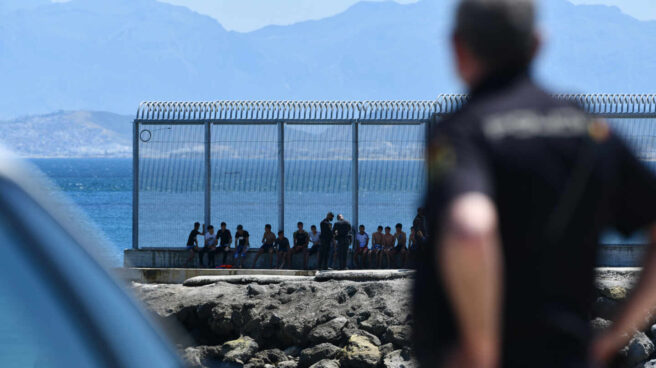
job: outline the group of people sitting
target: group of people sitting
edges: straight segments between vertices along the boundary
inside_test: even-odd
[[[367,232],[364,225],[360,225],[357,232],[354,232],[350,224],[341,214],[337,216],[337,221],[333,226],[332,221],[334,216],[332,212],[328,213],[325,219],[321,221],[320,230],[312,224],[309,232],[305,230],[302,222],[297,222],[297,229],[293,234],[291,244],[282,229],[275,235],[270,224],[265,225],[260,246],[250,267],[254,269],[259,258],[264,254],[269,255],[269,268],[278,268],[291,267],[292,256],[298,254],[303,255],[303,268],[308,269],[310,256],[318,253],[317,269],[326,269],[337,261],[336,269],[346,269],[346,259],[349,246],[353,243],[353,265],[357,268],[380,268],[384,266],[388,268],[407,268],[409,263],[414,260],[417,251],[425,241],[425,230],[423,212],[420,207],[410,230],[409,237],[403,230],[402,224],[396,224],[394,234],[389,227],[378,226],[377,231],[370,236]],[[184,266],[189,266],[193,261],[194,255],[198,254],[200,267],[205,267],[204,257],[207,253],[207,267],[216,268],[216,256],[222,256],[222,265],[228,265],[232,267],[243,268],[244,259],[250,246],[250,236],[248,231],[244,230],[242,225],[238,225],[235,234],[235,247],[231,248],[233,238],[224,221],[217,232],[212,225],[202,227],[197,221],[187,240],[187,247],[189,254]],[[198,242],[197,236],[203,236],[204,242],[202,248]],[[274,266],[274,254],[277,259]],[[395,261],[398,255],[400,263]]]

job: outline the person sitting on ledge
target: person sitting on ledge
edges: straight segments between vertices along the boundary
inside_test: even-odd
[[[276,238],[275,234],[271,230],[271,225],[266,223],[264,233],[262,239],[262,244],[255,257],[252,266],[253,269],[256,268],[256,264],[261,254],[265,253],[265,252],[269,254],[269,268],[273,268],[273,259],[274,245]]]
[[[186,246],[186,247],[189,252],[189,256],[185,262],[184,267],[187,267],[191,262],[192,264],[193,258],[195,253],[199,253],[199,259],[201,267],[202,265],[202,257],[203,253],[200,250],[198,246],[197,236],[202,235],[202,234],[199,230],[200,226],[200,222],[195,222],[193,230],[190,232]]]
[[[243,260],[246,255],[247,251],[249,247],[249,233],[245,230],[244,230],[242,225],[238,225],[237,230],[235,234],[235,240],[236,248],[234,252],[235,266],[242,269]]]
[[[316,254],[314,253],[319,253],[321,245],[321,233],[317,231],[317,227],[315,225],[311,225],[311,230],[309,234],[309,239],[312,243],[312,247],[305,253],[304,265],[304,269],[307,270],[308,266],[309,256]],[[319,264],[319,262],[317,259],[317,269]]]
[[[200,252],[201,259],[203,253],[207,253],[208,263],[208,267],[212,268],[216,267],[215,262],[215,254],[217,246],[217,237],[214,231],[214,227],[211,225],[209,225],[205,234],[205,243],[203,248]]]
[[[284,231],[280,230],[278,233],[278,237],[275,242],[275,246],[277,250],[277,254],[278,268],[281,269],[285,266],[285,264],[289,257],[290,244],[288,239],[284,235]]]
[[[396,226],[396,232],[394,235],[397,243],[396,247],[391,250],[391,254],[393,262],[396,266],[396,260],[393,258],[398,255],[399,255],[401,265],[401,269],[406,266],[407,256],[407,248],[406,244],[407,240],[406,233],[402,231],[402,223],[397,223]]]
[[[293,241],[294,245],[289,254],[288,259],[289,267],[292,267],[291,258],[295,253],[303,253],[305,261],[307,258],[306,254],[308,253],[309,238],[309,234],[303,228],[304,224],[301,222],[297,223],[298,230],[293,233]],[[303,268],[307,267],[306,261]]]
[[[217,233],[217,237],[219,240],[219,245],[216,251],[216,254],[220,254],[223,253],[223,259],[222,264],[224,265],[226,264],[226,260],[230,252],[230,246],[232,242],[232,237],[231,233],[229,229],[227,229],[227,224],[224,222],[222,222],[219,230]]]
[[[365,228],[364,224],[359,226],[359,231],[356,235],[355,249],[353,255],[353,265],[361,269],[364,268],[365,261],[368,257],[369,250],[368,252],[369,235],[365,232]]]
[[[383,226],[377,226],[377,231],[372,234],[372,248],[369,254],[369,264],[372,269],[375,263],[377,268],[380,268],[384,238],[383,233]]]
[[[387,262],[387,268],[392,268],[391,255],[396,239],[392,233],[391,235],[391,227],[387,226],[385,228],[385,232],[383,236],[383,249],[382,254],[379,254],[379,269],[382,265],[382,255],[385,255]]]

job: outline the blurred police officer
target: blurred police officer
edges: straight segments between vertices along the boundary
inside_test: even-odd
[[[534,27],[534,3],[529,0],[461,0],[458,6],[452,45],[459,75],[469,89],[471,99],[461,110],[439,123],[430,136],[428,159],[430,183],[425,205],[430,240],[419,268],[415,289],[415,339],[417,356],[424,367],[587,367],[608,362],[631,336],[634,328],[644,327],[647,309],[656,303],[656,253],[650,245],[641,279],[618,319],[606,333],[593,339],[589,326],[589,309],[592,301],[596,250],[602,229],[615,228],[628,235],[641,228],[649,229],[650,243],[656,242],[656,180],[602,121],[589,118],[576,107],[554,99],[531,80],[531,64],[539,44]]]

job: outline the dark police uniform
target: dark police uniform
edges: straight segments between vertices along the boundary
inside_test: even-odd
[[[333,234],[332,225],[328,218],[326,218],[320,222],[320,228],[321,232],[320,237],[321,242],[319,255],[320,263],[318,268],[323,270],[327,269],[328,259],[329,252],[333,242]]]
[[[340,270],[346,269],[348,248],[351,240],[351,235],[352,227],[349,221],[344,220],[340,220],[335,223],[334,229],[336,234],[335,237],[337,243],[337,247],[339,266]]]
[[[431,134],[427,158],[430,182],[425,205],[431,239],[419,266],[414,293],[415,341],[418,358],[423,367],[437,366],[458,340],[457,326],[434,261],[436,230],[446,205],[457,196],[469,192],[486,193],[497,206],[504,261],[504,280],[502,354],[502,367],[585,367],[590,338],[589,311],[593,297],[594,269],[600,235],[605,228],[615,228],[627,235],[656,221],[656,180],[652,174],[608,128],[605,122],[588,117],[570,103],[556,100],[534,85],[525,72],[510,72],[488,79],[472,92],[470,101],[459,112],[439,123]]]

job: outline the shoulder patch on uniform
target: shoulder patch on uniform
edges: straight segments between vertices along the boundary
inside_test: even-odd
[[[446,137],[442,136],[434,139],[431,143],[428,149],[428,156],[427,167],[430,181],[438,180],[446,172],[452,169],[456,164],[456,153]]]
[[[541,137],[565,137],[580,136],[586,134],[588,127],[588,119],[583,113],[576,109],[567,107],[569,108],[558,108],[542,113],[527,109],[522,109],[503,112],[491,116],[484,120],[483,125],[483,132],[488,139],[493,140],[508,138],[523,139]]]

